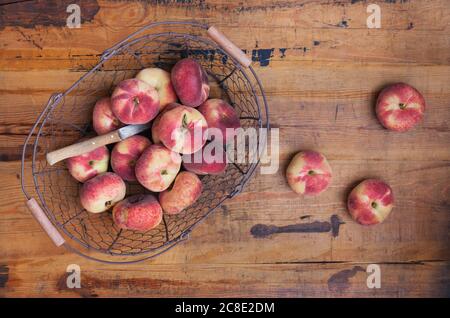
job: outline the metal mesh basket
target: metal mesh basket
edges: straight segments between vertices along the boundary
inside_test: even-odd
[[[147,67],[158,67],[168,70],[181,58],[194,57],[209,74],[211,89],[210,97],[226,99],[237,111],[243,128],[268,128],[268,118],[267,105],[261,84],[252,67],[245,67],[212,40],[204,35],[209,26],[192,22],[161,22],[147,25],[104,52],[96,65],[63,93],[54,94],[38,118],[24,144],[22,162],[22,188],[28,200],[33,200],[42,215],[52,221],[45,224],[37,218],[46,230],[54,226],[68,238],[61,242],[69,249],[88,258],[104,262],[121,263],[144,260],[160,254],[185,239],[193,228],[224,201],[238,194],[254,172],[265,143],[258,143],[258,147],[247,147],[247,156],[256,156],[256,162],[230,163],[222,175],[202,177],[204,191],[197,202],[178,215],[164,215],[163,220],[157,228],[144,233],[118,229],[115,225],[109,212],[92,214],[81,208],[78,196],[80,184],[70,176],[63,162],[50,166],[45,159],[46,153],[73,143],[92,132],[91,119],[93,106],[99,98],[110,95],[116,84],[125,79],[133,77],[141,69]],[[127,195],[146,192],[144,188],[136,183],[128,183]],[[29,161],[24,161],[32,151],[31,172],[32,177],[28,177],[30,170]],[[37,201],[33,197],[34,192],[37,196]]]

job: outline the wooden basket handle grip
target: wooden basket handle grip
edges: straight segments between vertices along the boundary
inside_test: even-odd
[[[222,33],[218,29],[213,26],[208,28],[207,33],[224,51],[230,55],[236,60],[244,67],[249,67],[252,62],[250,58],[248,58],[246,54],[232,42]]]
[[[34,198],[30,198],[26,203],[29,209],[34,217],[45,231],[57,247],[61,246],[65,243],[64,239],[55,227],[50,221],[47,216]]]

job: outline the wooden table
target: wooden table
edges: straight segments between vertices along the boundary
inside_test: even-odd
[[[60,297],[133,296],[215,296],[219,297],[238,296],[413,297],[450,296],[449,278],[450,148],[450,6],[447,0],[419,1],[373,1],[381,7],[381,29],[368,29],[366,23],[368,2],[348,0],[292,1],[253,0],[249,1],[122,1],[2,1],[0,8],[0,178],[1,182],[0,215],[0,296],[56,296]],[[154,260],[132,265],[106,265],[86,260],[53,245],[26,208],[19,180],[21,151],[24,139],[51,93],[64,90],[84,73],[86,66],[96,62],[101,52],[140,27],[152,21],[193,19],[215,25],[239,46],[253,56],[255,68],[263,83],[268,98],[272,126],[280,129],[280,170],[274,175],[255,175],[242,194],[227,202],[193,232],[190,239]],[[418,88],[425,96],[427,103],[426,119],[415,129],[407,133],[394,133],[382,128],[374,114],[374,101],[381,86],[402,80]],[[379,177],[390,183],[396,196],[396,208],[384,224],[364,228],[352,221],[346,211],[345,200],[348,192],[354,184],[365,177]],[[283,174],[291,155],[302,149],[316,149],[327,156],[334,171],[334,178],[330,189],[318,197],[302,198],[290,191]],[[330,220],[333,214],[345,222],[336,237],[329,233],[282,233],[256,239],[250,231],[256,223],[280,226]],[[82,289],[68,289],[64,283],[68,264],[77,264],[81,267]],[[66,28],[66,6],[71,3],[80,3],[82,24],[80,29]],[[379,264],[381,271],[381,289],[368,289],[366,268],[370,264]]]

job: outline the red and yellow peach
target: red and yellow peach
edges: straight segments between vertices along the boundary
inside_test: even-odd
[[[140,184],[152,192],[160,192],[165,190],[168,188],[175,178],[180,169],[181,163],[181,156],[177,153],[173,152],[162,145],[153,144],[146,148],[136,163],[135,170],[136,177]]]
[[[183,105],[194,107],[197,107],[201,104],[208,98],[210,89],[208,82],[208,78],[206,73],[202,66],[195,60],[191,58],[186,58],[177,62],[172,69],[171,76],[172,81],[175,91]]]
[[[151,132],[153,143],[158,144],[162,143],[161,142],[160,139],[158,135],[159,129],[160,131],[159,124],[160,120],[162,116],[165,112],[174,108],[178,106],[182,106],[181,104],[174,102],[176,103],[171,103],[167,105],[164,108],[153,121],[152,124]]]
[[[209,99],[202,104],[198,109],[206,119],[208,125],[208,129],[214,128],[219,130],[222,134],[223,140],[224,145],[225,145],[232,141],[236,133],[235,129],[237,129],[241,127],[239,118],[234,108],[227,103],[223,100],[219,99]]]
[[[196,174],[186,171],[182,171],[176,178],[173,187],[169,190],[164,191],[159,194],[159,200],[162,208],[165,213],[170,214],[177,214],[181,212],[185,209],[193,204],[200,197],[202,190],[202,183]]]
[[[82,186],[79,193],[81,205],[89,212],[95,213],[99,213],[107,210],[123,199],[126,193],[126,186],[124,181],[117,174],[110,172],[105,172],[85,182]]]
[[[159,68],[145,68],[139,72],[136,76],[136,78],[145,82],[151,86],[155,88],[158,93],[159,97],[160,105],[160,110],[164,109],[168,104],[172,103],[177,101],[177,97],[174,90],[171,80],[170,74],[166,71]]]
[[[208,147],[215,145],[212,143],[207,144],[200,150],[195,153],[187,155],[183,155],[183,167],[188,171],[195,173],[199,175],[218,175],[222,173],[226,170],[227,164],[227,156],[225,151],[223,151],[222,147]]]
[[[138,79],[128,79],[123,81],[118,84],[113,93],[111,98],[112,102],[112,110],[114,114],[122,123],[129,124],[143,124],[147,123],[157,116],[160,107],[159,102],[159,96],[156,90],[148,84]]]
[[[81,182],[84,182],[98,175],[99,174],[107,171],[110,157],[108,148],[106,146],[102,146],[90,152],[80,155],[66,159],[66,165],[70,174],[77,180]]]
[[[108,96],[97,101],[94,107],[93,114],[93,127],[96,133],[99,135],[105,134],[117,129],[122,125],[117,117],[113,114],[111,100]]]
[[[294,192],[304,195],[318,195],[327,189],[331,181],[332,171],[327,159],[320,153],[313,151],[304,151],[296,154],[289,164],[286,174],[288,183]]]
[[[351,192],[348,197],[347,206],[350,214],[354,220],[363,225],[373,225],[382,222],[390,213],[393,207],[394,199],[393,192],[390,186],[381,180],[373,179],[366,179],[356,186]]]
[[[194,108],[181,105],[172,108],[162,113],[158,121],[152,130],[154,139],[156,135],[160,142],[172,151],[184,154],[189,154],[197,151],[201,149],[205,143],[207,138],[207,122],[201,113]]]
[[[384,127],[391,130],[401,132],[407,131],[416,125],[423,117],[425,109],[425,100],[421,93],[413,87],[404,83],[397,83],[384,88],[378,96],[376,107],[376,113],[379,120]]]
[[[128,138],[116,144],[113,149],[111,155],[111,165],[114,172],[127,181],[136,181],[135,170],[135,166],[138,159],[146,148],[152,144],[149,139],[143,136],[139,135],[135,135]]]
[[[158,226],[162,220],[162,208],[154,195],[148,194],[139,194],[127,198],[117,203],[114,207],[112,213],[114,222],[119,228],[127,230],[132,230],[144,232],[152,229]]]

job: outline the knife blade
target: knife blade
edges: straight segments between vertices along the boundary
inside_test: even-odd
[[[142,124],[132,125],[125,126],[109,133],[91,138],[87,140],[58,149],[51,152],[47,153],[46,158],[48,163],[51,165],[68,158],[80,155],[94,150],[102,146],[109,144],[120,142],[120,141],[137,134],[145,130],[150,128],[151,124],[150,123],[146,124]]]

